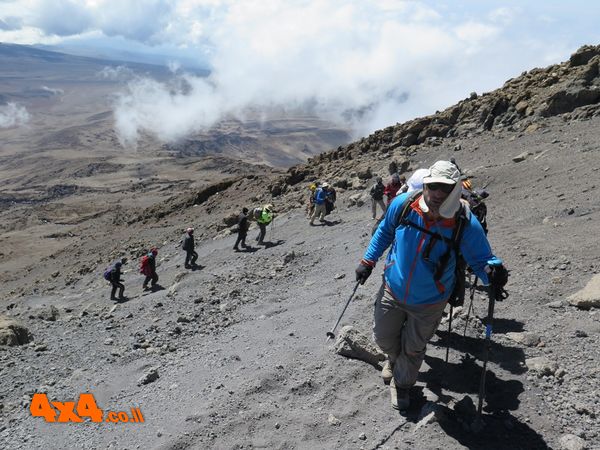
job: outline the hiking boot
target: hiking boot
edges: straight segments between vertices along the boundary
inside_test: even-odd
[[[408,409],[410,403],[409,394],[409,388],[405,388],[397,387],[394,377],[390,380],[390,385],[391,403],[393,408],[397,410],[404,410]]]
[[[389,360],[390,359],[386,360],[384,364],[381,372],[381,376],[386,384],[390,382],[393,377],[393,366]]]

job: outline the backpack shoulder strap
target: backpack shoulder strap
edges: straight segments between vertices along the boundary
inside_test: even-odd
[[[453,233],[453,242],[455,249],[458,255],[460,252],[460,244],[464,231],[468,224],[470,220],[470,216],[471,212],[467,206],[461,202],[460,207],[455,217],[456,223],[455,229]]]
[[[423,190],[417,190],[412,192],[404,202],[399,210],[400,212],[396,218],[395,223],[395,228],[401,225],[407,225],[411,223],[406,220],[410,212],[410,206],[421,194]]]

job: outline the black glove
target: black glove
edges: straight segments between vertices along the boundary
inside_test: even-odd
[[[491,265],[490,268],[490,272],[488,275],[489,280],[492,288],[496,294],[496,300],[501,301],[507,297],[508,295],[504,289],[504,286],[507,284],[509,275],[508,270],[502,265]]]
[[[361,285],[364,284],[373,271],[373,267],[369,265],[367,265],[361,262],[357,268],[355,272],[356,272],[356,281],[360,283]]]

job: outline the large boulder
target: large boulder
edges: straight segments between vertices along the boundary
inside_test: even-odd
[[[357,177],[362,180],[367,180],[372,178],[373,177],[370,166],[369,168],[368,166],[365,170],[359,170],[357,173]]]
[[[361,360],[373,365],[378,365],[381,361],[385,360],[385,356],[367,337],[351,326],[344,326],[341,330],[337,338],[334,349],[337,354],[347,357]]]
[[[549,97],[547,101],[547,106],[541,112],[542,116],[550,116],[570,112],[579,107],[600,102],[600,89],[595,87],[571,86],[565,89],[560,90]]]
[[[358,193],[352,195],[348,197],[348,206],[355,206],[359,207],[363,206],[368,198],[368,195],[364,193]]]
[[[568,300],[570,304],[580,309],[588,310],[592,307],[600,307],[600,274],[596,274],[586,285],[584,288],[568,297]]]
[[[59,318],[60,314],[57,308],[52,305],[48,305],[50,306],[44,306],[39,312],[38,310],[37,318],[47,321],[55,321]]]
[[[585,450],[588,448],[585,440],[575,435],[571,434],[566,434],[561,437],[559,442],[562,450]]]
[[[529,370],[537,373],[538,377],[549,375],[549,376],[554,375],[558,368],[558,364],[555,362],[544,356],[534,357],[526,359],[526,365]]]
[[[3,316],[0,316],[0,345],[4,345],[13,346],[26,344],[32,340],[32,335],[26,327],[14,319]]]
[[[237,225],[239,217],[239,213],[232,212],[223,218],[223,222],[225,226],[230,227],[236,225]]]
[[[570,67],[574,67],[584,65],[588,63],[593,57],[600,54],[600,46],[592,46],[586,45],[578,49],[575,53],[571,55],[569,62]]]

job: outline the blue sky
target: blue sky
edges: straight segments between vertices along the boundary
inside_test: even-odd
[[[509,78],[519,75],[522,71],[563,61],[582,44],[600,44],[600,2],[539,0],[529,1],[459,0],[455,1],[273,0],[0,0],[0,42],[76,46],[110,53],[119,50],[157,55],[173,68],[192,63],[212,69],[210,79],[196,77],[180,69],[174,72],[186,86],[185,90],[148,79],[131,80],[115,102],[116,125],[123,142],[135,142],[140,130],[150,130],[163,140],[172,140],[211,125],[226,115],[243,116],[249,110],[277,108],[302,108],[353,128],[357,136],[450,106],[475,91],[480,93],[498,88]]]

